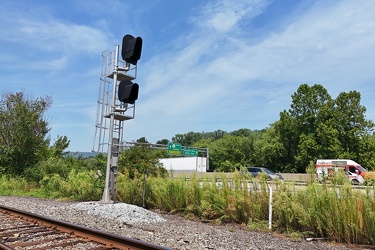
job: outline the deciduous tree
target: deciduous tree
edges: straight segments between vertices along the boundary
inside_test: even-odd
[[[145,145],[138,146],[136,145],[122,151],[120,154],[118,163],[119,171],[122,172],[127,172],[131,178],[145,175],[145,174],[153,176],[161,175],[165,175],[167,171],[162,167],[158,160],[160,156],[161,156],[163,152],[150,148]]]
[[[18,175],[22,174],[24,170],[35,165],[39,161],[43,159],[48,153],[49,140],[46,136],[50,130],[49,124],[44,115],[52,103],[52,99],[48,96],[38,98],[34,100],[26,96],[24,92],[17,92],[15,93],[6,93],[2,95],[0,102],[0,171],[7,174]]]
[[[286,169],[291,169],[297,172],[303,172],[311,161],[321,158],[349,158],[357,161],[364,154],[363,149],[366,148],[363,143],[373,130],[374,125],[372,121],[365,119],[366,108],[360,104],[360,93],[352,90],[348,93],[342,92],[334,101],[322,85],[316,84],[310,87],[306,84],[302,84],[292,96],[292,101],[291,108],[280,113],[280,120],[275,123],[275,128],[281,143],[284,147],[285,153],[284,165]]]

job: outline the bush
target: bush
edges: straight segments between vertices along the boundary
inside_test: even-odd
[[[19,177],[15,178],[6,175],[2,175],[0,179],[0,195],[21,195],[25,194],[29,190],[29,186],[27,182],[24,178]]]
[[[77,172],[73,169],[69,174],[68,179],[62,186],[61,192],[63,196],[71,199],[83,201],[88,200],[99,200],[102,195],[104,187],[104,179],[100,171],[87,171]]]
[[[135,179],[126,174],[118,173],[117,182],[116,187],[117,185],[117,198],[118,200],[126,203],[133,204],[138,206],[142,206],[142,179],[138,179],[138,178]]]
[[[70,171],[70,169],[69,165],[65,159],[61,158],[54,158],[52,157],[40,162],[34,167],[31,167],[27,169],[26,169],[24,174],[27,181],[32,182],[36,182],[36,183],[40,182],[43,178],[48,177],[52,177],[57,174],[58,175],[63,179],[67,178]]]
[[[47,176],[43,178],[40,182],[41,188],[46,196],[50,198],[57,198],[61,196],[62,194],[62,190],[65,183],[65,182],[58,173],[51,176],[52,177]]]
[[[85,171],[77,172],[76,170],[72,170],[69,174],[66,181],[60,175],[56,174],[51,176],[47,176],[42,179],[40,183],[43,191],[49,198],[66,198],[83,201],[86,200],[100,200],[104,187],[103,181],[103,177],[100,171]]]

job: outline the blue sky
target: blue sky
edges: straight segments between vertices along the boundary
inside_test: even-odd
[[[53,98],[53,104],[46,115],[52,128],[50,135],[52,140],[59,135],[66,135],[71,141],[69,151],[90,151],[93,145],[100,74],[101,54],[105,49],[114,50],[116,44],[120,44],[125,33],[143,37],[143,48],[136,81],[140,86],[139,98],[136,103],[135,119],[125,122],[124,139],[130,141],[143,137],[153,143],[164,138],[169,140],[176,134],[190,132],[210,132],[220,129],[228,132],[243,128],[262,129],[279,119],[279,113],[290,107],[292,95],[302,83],[323,85],[334,99],[341,92],[358,91],[362,94],[361,104],[367,108],[367,118],[375,121],[375,1],[361,0],[290,0],[286,1],[252,0],[181,1],[175,0],[130,0],[126,1],[116,0],[67,0],[61,1],[39,0],[5,0],[0,2],[0,51],[0,93],[25,90],[32,98],[49,95]]]

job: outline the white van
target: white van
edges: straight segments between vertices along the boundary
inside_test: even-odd
[[[346,173],[349,179],[354,185],[363,184],[365,181],[364,177],[367,170],[365,169],[359,164],[352,160],[342,159],[322,159],[317,161],[316,166],[316,170],[317,176],[319,181],[323,181],[325,179],[333,177],[335,172],[341,171]]]

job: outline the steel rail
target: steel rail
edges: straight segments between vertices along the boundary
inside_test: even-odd
[[[13,215],[20,216],[26,219],[38,221],[41,225],[53,228],[59,231],[63,232],[92,241],[105,245],[106,247],[122,249],[131,250],[171,250],[171,248],[161,246],[151,243],[114,234],[103,231],[97,229],[93,229],[85,226],[77,225],[59,220],[54,219],[47,217],[5,206],[0,205],[0,210]],[[0,242],[0,249],[11,249],[13,248],[8,248]]]

